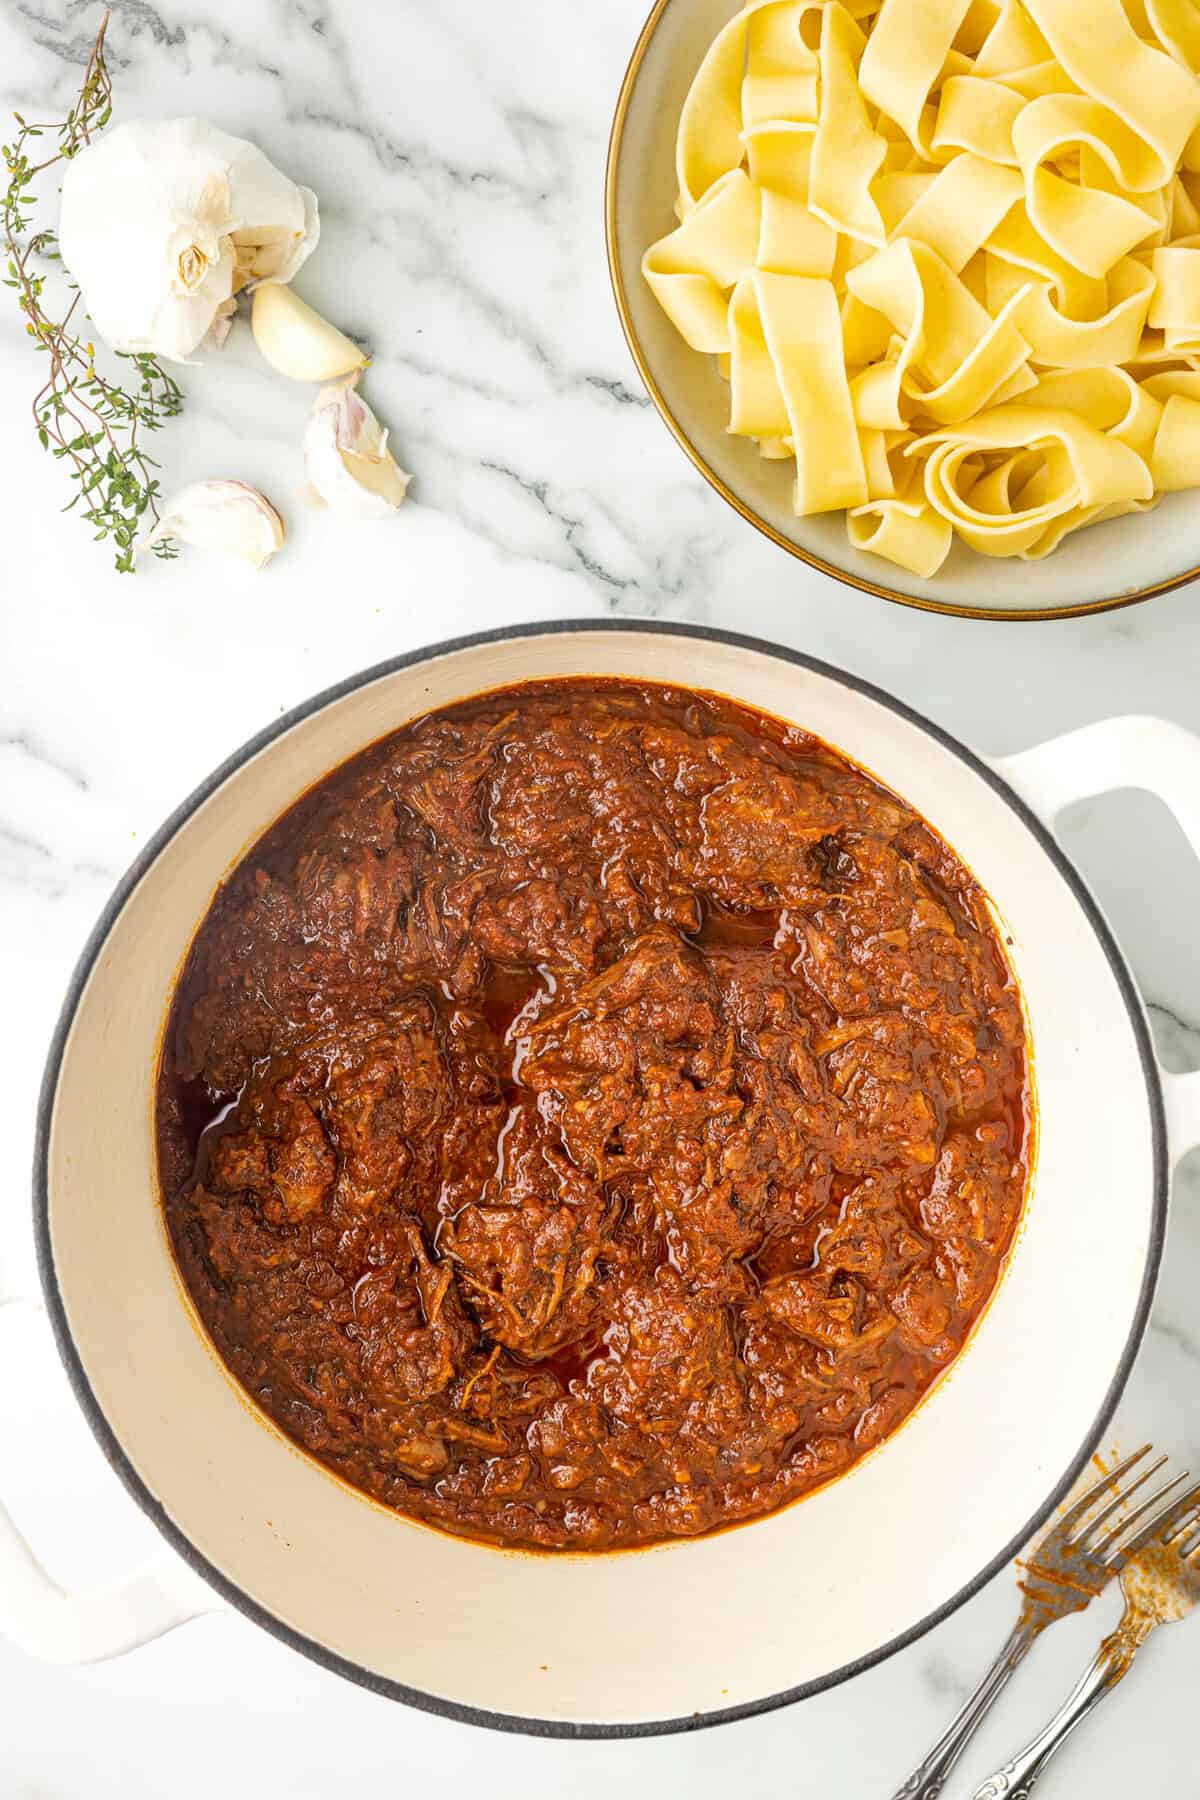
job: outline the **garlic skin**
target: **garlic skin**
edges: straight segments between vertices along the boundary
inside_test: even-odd
[[[317,397],[304,441],[306,466],[313,488],[331,509],[350,516],[378,519],[392,516],[403,501],[412,476],[398,467],[388,448],[388,434],[351,382],[324,389]]]
[[[369,360],[359,347],[287,286],[271,280],[257,287],[253,297],[252,328],[257,345],[268,362],[279,372],[294,379],[328,382],[365,368]]]
[[[178,491],[164,504],[158,524],[138,542],[138,550],[148,549],[163,539],[176,539],[187,544],[241,558],[258,571],[283,545],[286,533],[283,520],[263,494],[246,484],[222,478],[195,482]]]
[[[223,348],[231,332],[237,307],[237,299],[232,297],[219,306],[208,331],[197,347],[200,352],[218,351]]]
[[[252,280],[290,281],[319,241],[319,222],[316,195],[291,181],[254,145],[195,118],[132,121],[107,131],[65,165],[59,235],[62,258],[101,337],[115,350],[186,360],[229,312],[232,298]]]

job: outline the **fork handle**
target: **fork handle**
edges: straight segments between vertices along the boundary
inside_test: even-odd
[[[1022,1618],[1014,1628],[993,1664],[925,1759],[895,1794],[894,1800],[937,1800],[952,1769],[1034,1642],[1038,1632]]]
[[[1157,1621],[1149,1621],[1145,1630],[1112,1634],[1104,1640],[1093,1662],[1046,1726],[1022,1751],[977,1788],[973,1800],[1026,1800],[1054,1754],[1079,1725],[1128,1672],[1133,1652]]]

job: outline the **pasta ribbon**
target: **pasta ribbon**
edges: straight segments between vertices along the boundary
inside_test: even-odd
[[[875,365],[881,376],[872,391],[879,395],[886,383],[895,390],[895,406],[884,419],[862,417],[862,422],[903,426],[902,400],[907,399],[916,411],[945,422],[967,419],[985,405],[1028,358],[1029,347],[1013,321],[1019,295],[993,319],[940,257],[927,246],[902,237],[847,275],[847,285],[858,299],[886,318],[905,342],[894,362]]]
[[[980,47],[975,60],[976,71],[979,76],[1003,75],[1043,65],[1052,60],[1051,46],[1038,30],[1031,13],[1019,0],[1004,0],[995,24]]]
[[[879,555],[925,579],[932,577],[942,565],[952,546],[953,532],[952,525],[925,503],[884,498],[850,510],[847,516],[848,537],[855,548]]]
[[[768,5],[749,16],[744,77],[742,82],[740,128],[745,131],[768,121],[816,121],[818,112],[818,58],[801,37],[802,16],[811,9],[806,0],[794,4]]]
[[[856,506],[867,499],[866,475],[849,395],[836,296],[831,282],[756,272],[751,278],[755,289],[764,338],[776,369],[797,461],[795,506],[800,515]]]
[[[968,152],[953,159],[920,192],[895,226],[895,237],[916,240],[937,254],[955,274],[960,273],[1023,195],[1022,181],[1016,171],[997,165]]]
[[[1132,258],[1121,259],[1102,288],[1095,317],[1074,318],[1056,297],[1052,283],[1029,283],[1018,267],[998,256],[989,259],[987,273],[988,307],[998,312],[1019,296],[1016,319],[1029,345],[1031,361],[1042,368],[1076,368],[1127,363],[1136,357],[1154,288],[1154,277],[1145,265]]]
[[[930,95],[968,10],[968,0],[924,0],[924,4],[914,7],[909,0],[883,0],[859,67],[859,80],[863,95],[902,129],[915,150],[925,159],[932,159],[931,135],[937,111],[930,103]]]
[[[1164,49],[1186,70],[1195,70],[1200,64],[1200,17],[1192,0],[1145,0],[1147,21]]]
[[[883,220],[869,188],[886,155],[887,143],[873,128],[856,78],[866,39],[838,0],[831,0],[822,13],[820,52],[820,111],[812,155],[810,203],[813,212],[833,228],[874,245],[884,243]]]
[[[1099,429],[1113,435],[1148,462],[1162,412],[1152,381],[1141,385],[1121,368],[1099,367],[1045,374],[1026,395],[1026,404],[1050,411],[1060,410],[1077,415]]]
[[[1164,349],[1185,354],[1200,354],[1200,247],[1184,246],[1169,246],[1153,250],[1151,264],[1155,287],[1149,310],[1148,323],[1151,327],[1164,329]]]
[[[691,348],[712,355],[729,385],[729,431],[753,441],[764,459],[795,461],[794,505],[799,514],[845,509],[850,543],[928,580],[944,563],[955,537],[984,556],[1044,557],[1078,528],[1153,505],[1159,493],[1200,485],[1200,12],[1197,0],[750,0],[709,45],[683,108],[677,136],[678,224],[644,253],[644,279]]]
[[[744,270],[754,266],[761,230],[762,205],[760,192],[740,168],[723,175],[673,233],[649,249],[643,261],[643,272],[657,299],[688,344],[695,350],[717,352],[729,350],[728,294]]]
[[[1143,207],[1115,192],[1067,178],[1046,165],[1070,147],[1087,148],[1100,155],[1097,142],[1086,133],[1098,129],[1097,105],[1081,98],[1083,114],[1069,96],[1047,95],[1026,104],[1013,127],[1013,143],[1025,180],[1026,209],[1030,222],[1042,238],[1067,264],[1095,278],[1103,278],[1115,262],[1153,233],[1157,222]],[[1101,159],[1111,169],[1118,162],[1105,151]],[[1111,122],[1114,132],[1123,129],[1114,117]]]
[[[1166,399],[1150,462],[1155,489],[1161,492],[1190,488],[1200,484],[1200,400],[1173,393]]]
[[[741,14],[735,16],[712,43],[685,101],[676,141],[676,168],[679,191],[678,213],[685,218],[721,177],[740,167],[742,159],[742,119],[740,93],[746,53],[747,18]]]
[[[836,231],[811,211],[809,204],[810,168],[816,126],[783,120],[767,122],[747,131],[745,139],[750,177],[762,193],[761,232],[757,257],[758,267],[776,272],[829,277],[833,271],[837,240]]]
[[[999,81],[964,74],[950,77],[942,86],[931,143],[935,159],[944,160],[946,152],[965,151],[994,163],[1016,166],[1018,160],[1013,142],[1014,125],[1027,101],[1023,94]]]
[[[1187,141],[1200,122],[1200,91],[1193,70],[1183,70],[1159,48],[1149,46],[1137,36],[1120,0],[1027,0],[1027,10],[1062,69],[1081,92],[1104,103],[1158,159],[1157,186],[1168,182],[1180,160]]]
[[[1128,446],[1075,414],[1014,404],[983,413],[956,434],[933,433],[924,443],[932,446],[924,465],[924,490],[931,506],[975,549],[985,555],[1036,555],[1041,538],[1066,516],[1153,497],[1154,487],[1147,463]],[[987,469],[980,452],[1001,454],[997,466]]]

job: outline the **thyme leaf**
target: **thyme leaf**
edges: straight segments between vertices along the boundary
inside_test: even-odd
[[[15,291],[27,334],[45,358],[45,381],[32,400],[33,423],[40,446],[63,464],[75,490],[63,510],[77,512],[92,528],[96,540],[111,540],[117,572],[134,572],[134,541],[159,518],[157,463],[144,446],[144,438],[182,410],[183,392],[154,356],[144,353],[115,353],[125,366],[120,380],[110,380],[96,367],[96,345],[81,333],[75,319],[82,316],[79,288],[67,281],[70,298],[62,309],[46,295],[47,265],[60,261],[56,232],[43,226],[34,229],[38,203],[34,185],[46,171],[78,154],[112,119],[112,87],[103,47],[110,15],[106,10],[87,63],[80,92],[65,119],[55,123],[30,123],[15,113],[16,135],[2,150],[8,185],[3,196],[0,232],[6,264],[5,285]],[[176,546],[166,539],[154,545],[155,554],[168,560],[177,554]],[[54,152],[40,161],[37,139],[55,140]]]

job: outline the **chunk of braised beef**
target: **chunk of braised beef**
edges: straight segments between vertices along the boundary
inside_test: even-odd
[[[955,1342],[949,1331],[953,1308],[953,1291],[940,1281],[934,1269],[916,1271],[901,1282],[889,1298],[889,1306],[898,1324],[900,1335],[910,1348],[934,1354],[940,1361],[954,1352]]]
[[[971,1132],[957,1131],[946,1137],[933,1173],[933,1179],[920,1210],[923,1224],[932,1236],[943,1240],[970,1239],[994,1255],[1004,1246],[1010,1226],[1008,1198],[1020,1149],[1009,1142],[1009,1130],[1002,1121],[984,1121]]]
[[[589,883],[568,877],[556,882],[544,877],[521,880],[514,887],[487,892],[476,908],[472,923],[473,937],[483,952],[499,962],[577,969],[589,972],[595,967],[597,947],[606,935],[604,920]]]
[[[927,1238],[916,1230],[903,1199],[901,1184],[894,1175],[874,1174],[854,1186],[841,1200],[837,1217],[819,1234],[815,1246],[815,1258],[823,1269],[856,1275],[868,1286],[881,1288],[931,1256],[933,1250]]]
[[[539,1017],[522,1036],[517,1050],[521,1081],[537,1096],[543,1115],[556,1125],[573,1160],[596,1176],[626,1167],[643,1167],[664,1141],[679,1134],[683,1115],[728,1110],[727,1085],[708,1091],[691,1073],[691,1056],[708,1048],[718,1031],[714,986],[701,955],[672,932],[658,926],[635,940],[626,955],[575,989],[569,1000]]]
[[[517,1108],[503,1134],[499,1166],[480,1203],[466,1205],[444,1226],[439,1242],[453,1262],[464,1298],[488,1339],[530,1358],[543,1357],[582,1336],[594,1319],[602,1296],[624,1258],[613,1234],[618,1212],[596,1183],[574,1167],[532,1106]]]
[[[300,859],[295,875],[295,892],[299,926],[306,940],[352,946],[357,942],[385,947],[395,934],[404,910],[416,894],[416,861],[411,849],[337,844],[315,848]]]
[[[485,843],[487,835],[487,781],[503,757],[505,740],[515,716],[510,711],[489,722],[484,731],[467,735],[435,719],[428,721],[395,772],[395,794],[400,803],[426,825],[440,841],[454,849],[461,857]]]
[[[360,1363],[365,1377],[375,1391],[399,1402],[427,1401],[447,1389],[463,1367],[478,1335],[464,1312],[449,1262],[432,1260],[416,1221],[405,1220],[397,1227],[395,1251],[386,1264],[362,1277],[354,1291],[354,1322],[357,1329]]]
[[[839,1358],[878,1344],[895,1329],[896,1320],[868,1289],[853,1279],[822,1269],[783,1276],[765,1284],[762,1293],[763,1302],[770,1315],[802,1338]]]
[[[271,1182],[290,1221],[302,1218],[322,1208],[326,1203],[334,1184],[336,1168],[335,1157],[319,1121],[309,1106],[298,1100],[290,1109],[294,1129],[269,1154]]]
[[[700,809],[700,845],[689,867],[698,887],[733,905],[750,908],[809,903],[828,875],[828,851],[823,862],[812,855],[838,833],[861,829],[894,831],[907,816],[899,805],[868,784],[842,780],[815,766],[805,771],[780,769],[764,761],[751,766],[744,774],[706,793]]]
[[[271,1175],[268,1153],[268,1139],[259,1128],[241,1131],[228,1131],[218,1138],[211,1151],[209,1163],[209,1177],[212,1185],[219,1191],[233,1193],[246,1190],[265,1194],[269,1187]]]
[[[510,756],[501,761],[491,781],[487,806],[489,830],[492,841],[510,854],[560,858],[588,842],[592,834],[591,779],[579,747],[551,730],[525,745],[521,757]]]
[[[873,1168],[898,1161],[922,1167],[933,1166],[946,1110],[929,1041],[923,1030],[896,1014],[883,1014],[819,1038],[813,1045],[814,1053],[825,1060],[829,1090],[843,1104],[836,1130],[835,1164],[850,1173],[867,1173]]]
[[[746,1403],[729,1308],[722,1301],[702,1292],[690,1292],[674,1269],[664,1264],[650,1280],[632,1279],[616,1294],[607,1340],[609,1355],[589,1367],[586,1390],[618,1421],[638,1436],[656,1440],[669,1465],[673,1454],[678,1457],[676,1479],[688,1479],[688,1471],[714,1467],[723,1445],[743,1421]]]
[[[235,1115],[245,1128],[218,1134],[209,1158],[208,1181],[219,1192],[247,1191],[256,1197],[266,1217],[277,1223],[300,1220],[324,1207],[332,1191],[336,1173],[335,1155],[311,1106],[291,1095],[286,1082],[255,1084],[244,1096]]]
[[[831,793],[811,781],[765,765],[705,794],[700,813],[701,839],[689,870],[700,889],[736,906],[763,908],[807,894],[812,884],[809,852],[823,839],[849,822],[850,814]]]
[[[384,1016],[360,1016],[349,1029],[307,1051],[305,1059],[322,1120],[338,1153],[337,1202],[343,1209],[371,1210],[398,1197],[424,1148],[428,1151],[439,1127],[451,1113],[454,1094],[437,1012],[431,1000],[417,995]]]

